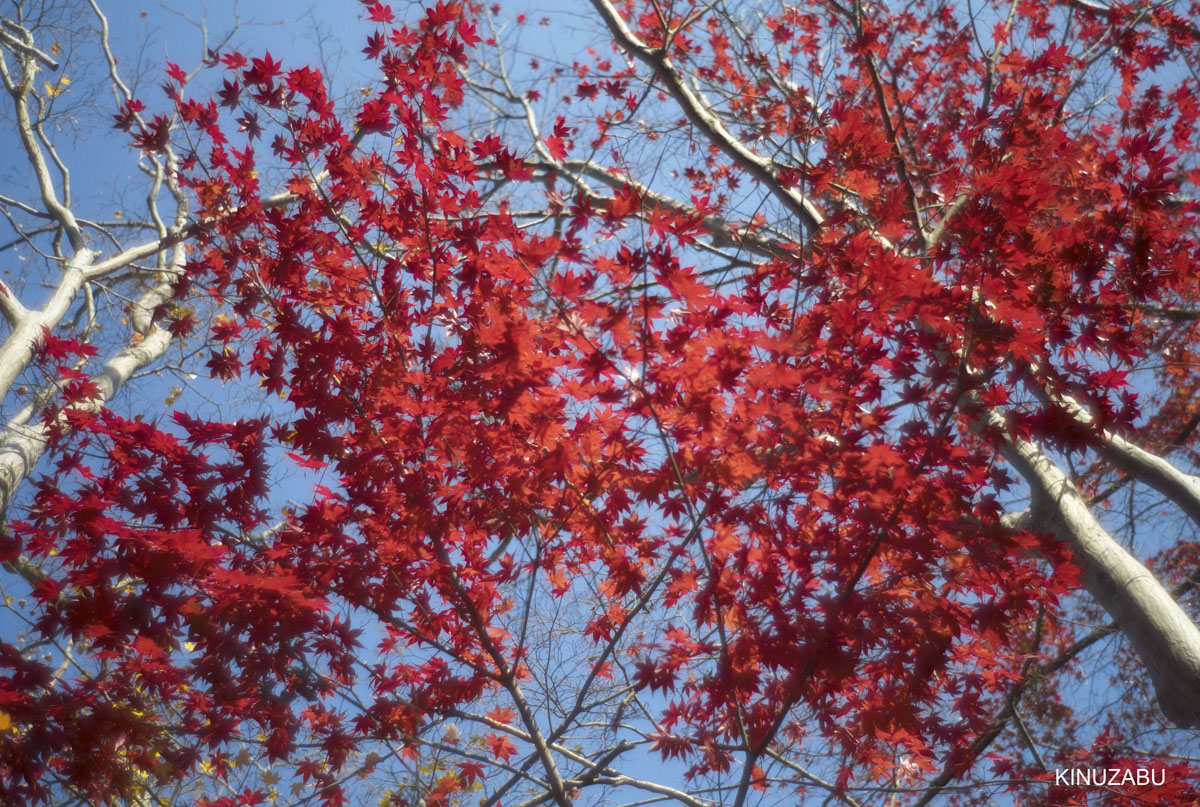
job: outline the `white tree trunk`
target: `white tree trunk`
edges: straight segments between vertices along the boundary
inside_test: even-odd
[[[1033,500],[1028,527],[1053,534],[1072,545],[1075,560],[1082,570],[1082,583],[1122,631],[1145,666],[1164,715],[1178,727],[1200,727],[1200,630],[1144,565],[1123,548],[1095,519],[1081,495],[1062,471],[1033,443],[1008,437],[1001,445],[1002,455],[1019,472],[1031,489]],[[992,411],[987,418],[989,425],[1004,430],[1003,417]]]

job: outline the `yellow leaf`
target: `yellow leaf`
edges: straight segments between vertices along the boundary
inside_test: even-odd
[[[0,731],[9,731],[12,727],[11,717],[6,712],[0,711]]]
[[[71,81],[65,77],[60,77],[56,83],[57,84],[52,85],[47,82],[43,82],[43,86],[47,94],[52,98],[58,96],[65,88],[71,84]]]

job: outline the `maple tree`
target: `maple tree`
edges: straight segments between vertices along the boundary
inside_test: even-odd
[[[593,0],[553,14],[443,0],[420,7],[364,3],[373,83],[345,102],[322,70],[214,42],[194,69],[168,64],[163,89],[135,95],[122,78],[103,19],[93,55],[116,98],[115,128],[131,141],[144,212],[104,221],[84,213],[53,125],[70,83],[52,23],[23,6],[0,27],[0,71],[27,184],[0,199],[12,236],[0,254],[32,258],[0,286],[0,379],[7,419],[0,441],[6,636],[0,644],[0,791],[6,803],[506,805],[843,803],[1194,804],[1200,700],[1200,631],[1196,628],[1198,359],[1200,3],[1189,2],[729,2]],[[1065,767],[1148,772],[1120,786],[1089,788],[1055,778]]]

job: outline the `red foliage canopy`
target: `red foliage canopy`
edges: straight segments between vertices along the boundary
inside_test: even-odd
[[[692,805],[732,804],[797,792],[858,805],[886,797],[921,805],[959,783],[953,799],[981,803],[1007,785],[1026,803],[1079,804],[1087,790],[1055,783],[1055,767],[1150,768],[1166,780],[1090,793],[1113,804],[1191,805],[1198,796],[1178,732],[1131,745],[1128,732],[1156,716],[1144,690],[1089,727],[1068,664],[1099,639],[1074,624],[1090,607],[1076,590],[1098,574],[1078,552],[1031,469],[1044,459],[1098,513],[1111,493],[1114,439],[1167,451],[1190,445],[1196,375],[1197,187],[1197,7],[1030,0],[972,10],[942,2],[781,5],[747,21],[718,4],[594,0],[608,42],[537,84],[499,66],[516,42],[497,30],[496,11],[441,1],[402,23],[388,6],[369,2],[367,55],[379,72],[354,113],[342,114],[322,73],[264,56],[220,53],[220,89],[211,100],[189,100],[182,70],[169,78],[174,112],[137,126],[132,106],[116,117],[143,151],[163,150],[183,133],[196,145],[179,166],[196,204],[190,265],[158,327],[205,337],[213,377],[256,384],[271,399],[232,423],[186,414],[136,420],[89,408],[86,381],[65,389],[51,470],[5,540],[5,556],[40,562],[34,632],[81,648],[78,675],[0,644],[0,708],[14,727],[0,737],[0,790],[11,804],[79,796],[99,802],[201,781],[180,803],[235,805],[275,801],[282,770],[295,793],[334,805],[369,794],[399,804],[522,803],[612,803],[637,787]],[[1154,566],[1162,584],[1187,586],[1196,545],[1184,534]],[[300,474],[284,510],[271,502],[273,465]],[[658,785],[624,767],[646,754],[669,761]],[[1002,520],[1005,509],[1032,494],[1034,520]],[[1119,658],[1117,676],[1140,676],[1136,659]],[[48,342],[43,361],[70,370]]]

